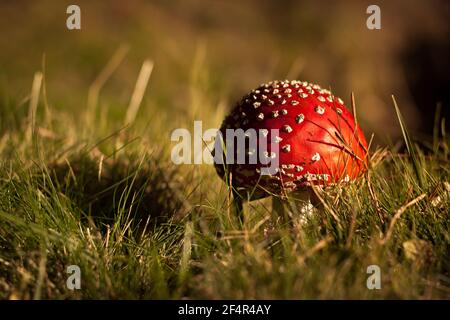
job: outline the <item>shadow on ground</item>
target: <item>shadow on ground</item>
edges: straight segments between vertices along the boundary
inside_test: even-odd
[[[177,180],[176,171],[169,165],[161,165],[157,159],[149,159],[140,164],[123,158],[103,160],[99,158],[85,155],[70,158],[62,163],[49,164],[50,174],[54,183],[58,185],[60,190],[85,213],[83,220],[91,218],[102,231],[107,225],[112,223],[120,217],[132,220],[132,226],[141,229],[147,224],[147,230],[170,220],[179,220],[188,213],[189,207],[181,182]]]

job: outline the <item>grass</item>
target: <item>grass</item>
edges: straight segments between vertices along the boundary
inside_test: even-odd
[[[269,198],[252,202],[245,207],[245,223],[241,226],[230,210],[229,191],[210,165],[175,166],[170,160],[170,131],[178,127],[191,128],[194,119],[203,119],[205,124],[217,127],[225,114],[223,103],[216,107],[217,91],[203,87],[206,81],[193,69],[191,83],[191,114],[172,115],[159,103],[147,104],[139,110],[144,90],[153,66],[149,60],[144,63],[129,108],[97,103],[102,85],[123,53],[119,51],[89,90],[90,106],[76,110],[63,110],[53,107],[47,97],[45,73],[36,73],[29,98],[17,102],[4,93],[0,110],[0,299],[172,299],[177,298],[228,299],[344,299],[450,299],[450,216],[450,176],[445,122],[437,120],[437,130],[431,149],[419,148],[409,136],[395,99],[394,105],[405,140],[408,153],[400,153],[395,147],[371,149],[370,171],[354,183],[336,186],[326,191],[316,189],[324,207],[304,223],[294,211],[292,225],[273,217]],[[367,267],[373,263],[381,268],[382,290],[367,290]],[[76,264],[82,269],[81,290],[67,290],[67,266]]]

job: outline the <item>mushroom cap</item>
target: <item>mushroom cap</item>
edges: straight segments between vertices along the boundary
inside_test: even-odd
[[[236,163],[236,155],[234,164],[226,164],[214,163],[218,174],[226,180],[225,172],[232,174],[233,185],[239,190],[246,190],[253,193],[253,198],[260,198],[273,193],[283,195],[287,191],[306,188],[312,184],[329,185],[342,180],[347,181],[354,179],[367,168],[367,143],[361,128],[355,124],[353,116],[344,105],[342,100],[332,95],[330,91],[305,81],[273,81],[261,85],[242,98],[223,122],[219,131],[225,143],[226,129],[254,129],[259,133],[261,129],[267,137],[266,157],[278,158],[278,166],[272,175],[261,175],[261,169],[269,165],[259,162],[252,164],[246,159],[245,163]],[[252,150],[247,144],[245,150],[232,150],[235,154],[244,151],[246,155],[259,150]],[[273,136],[271,129],[278,129],[280,134]],[[260,144],[261,135],[258,135],[258,148]]]

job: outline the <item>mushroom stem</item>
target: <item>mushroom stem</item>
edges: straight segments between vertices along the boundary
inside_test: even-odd
[[[315,209],[314,202],[315,204],[315,199],[313,194],[311,194],[310,190],[297,190],[291,194],[291,199],[295,201],[292,203],[288,201],[276,196],[272,197],[272,207],[274,215],[274,219],[277,220],[279,216],[284,222],[288,222],[292,223],[292,214],[289,212],[294,212],[294,216],[300,217],[301,221],[305,221],[308,216],[312,215]],[[287,204],[288,208],[285,208]]]
[[[290,221],[289,213],[288,212],[285,207],[287,201],[277,196],[273,196],[272,199],[272,212],[274,221],[277,221],[280,217],[283,222],[287,222]]]
[[[313,203],[315,199],[314,198],[310,190],[299,190],[294,193],[295,205],[295,207],[302,221],[304,221],[310,216],[314,213],[314,211],[315,207]]]

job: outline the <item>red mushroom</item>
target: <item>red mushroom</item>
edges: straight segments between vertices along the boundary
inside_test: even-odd
[[[264,153],[266,157],[278,161],[278,166],[271,175],[261,175],[262,168],[267,167],[260,161],[252,164],[248,160],[250,155],[257,151],[248,146],[243,150],[229,149],[225,152],[233,152],[235,162],[226,160],[215,164],[218,174],[226,180],[231,176],[235,199],[240,197],[251,200],[274,194],[282,196],[288,191],[299,190],[308,190],[312,184],[329,185],[342,180],[347,181],[354,179],[367,168],[367,143],[361,128],[355,124],[355,120],[340,98],[334,97],[329,90],[323,89],[318,85],[300,81],[274,81],[261,85],[242,98],[223,122],[219,132],[227,148],[226,129],[242,129],[245,133],[249,128],[264,133],[258,136],[258,147],[262,136],[269,138],[267,149]],[[236,163],[236,154],[244,152],[247,157],[245,163]],[[279,135],[271,136],[271,129],[279,129]]]

